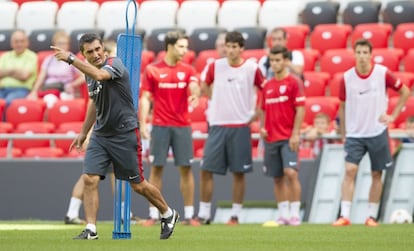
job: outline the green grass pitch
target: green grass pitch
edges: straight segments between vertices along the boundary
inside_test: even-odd
[[[213,224],[208,226],[194,227],[177,225],[172,237],[168,240],[159,240],[160,226],[144,227],[137,225],[131,225],[132,240],[112,240],[113,222],[98,222],[98,228],[99,240],[87,241],[71,239],[82,231],[83,226],[71,226],[65,225],[60,222],[32,221],[0,221],[0,249],[9,251],[22,250],[28,251],[63,250],[71,251],[80,250],[93,251],[118,250],[127,251],[131,250],[198,251],[244,250],[248,251],[267,250],[293,250],[297,251],[326,250],[379,251],[383,250],[402,251],[414,250],[414,224],[389,225],[383,224],[376,228],[369,228],[363,225],[354,225],[346,227],[333,227],[329,225],[306,224],[296,227],[283,226],[271,228],[263,227],[257,224],[244,224],[237,226],[228,226],[220,224]]]

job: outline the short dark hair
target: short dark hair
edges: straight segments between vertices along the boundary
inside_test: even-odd
[[[372,52],[372,44],[369,40],[365,39],[361,39],[357,40],[354,44],[354,49],[358,46],[365,46],[369,47],[369,51]]]
[[[245,40],[243,36],[240,32],[236,31],[230,31],[232,32],[227,32],[225,38],[225,43],[238,43],[240,47],[244,47],[244,44]]]
[[[270,54],[274,55],[278,54],[282,54],[283,58],[286,59],[290,59],[290,52],[286,47],[278,45],[274,46],[270,49]]]
[[[95,33],[84,33],[79,40],[79,45],[81,53],[82,51],[83,53],[84,49],[83,47],[85,43],[91,43],[96,40],[98,40],[102,46],[102,39],[100,35]]]
[[[183,33],[184,32],[178,31],[170,31],[166,33],[164,41],[165,43],[165,50],[167,50],[169,44],[170,45],[175,45],[178,40],[183,39],[187,39],[188,41],[188,36]]]

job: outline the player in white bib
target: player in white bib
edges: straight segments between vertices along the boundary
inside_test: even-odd
[[[409,89],[389,70],[384,66],[372,63],[372,44],[367,40],[362,39],[357,41],[354,46],[354,50],[356,61],[356,65],[344,73],[344,77],[340,87],[340,127],[343,140],[346,138],[345,145],[345,174],[342,186],[342,196],[340,217],[333,224],[333,226],[346,226],[351,224],[350,219],[351,204],[353,196],[355,184],[355,179],[361,159],[367,152],[370,157],[372,182],[369,194],[369,202],[368,215],[365,224],[371,227],[379,226],[376,220],[378,214],[379,204],[382,192],[382,171],[392,166],[393,162],[389,146],[387,125],[393,122],[400,112],[409,95]],[[387,114],[387,106],[388,100],[386,88],[391,88],[400,93],[400,99],[391,114]]]

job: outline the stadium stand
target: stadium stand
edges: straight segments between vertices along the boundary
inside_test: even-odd
[[[244,48],[245,50],[254,49],[263,49],[265,45],[264,44],[265,39],[266,35],[266,29],[262,27],[242,27],[234,29],[242,34],[245,40]]]
[[[36,122],[26,122],[18,124],[16,128],[12,133],[21,133],[29,135],[40,133],[54,133],[55,126],[51,123],[43,121],[38,121]],[[13,142],[13,147],[20,149],[24,153],[28,148],[35,147],[49,147],[51,144],[49,139],[15,139]]]
[[[177,26],[186,29],[186,34],[191,35],[194,29],[199,28],[212,27],[216,26],[217,14],[220,6],[218,1],[212,0],[207,0],[203,1],[184,1],[180,6],[177,12]]]
[[[218,27],[224,28],[227,30],[231,31],[237,28],[244,27],[255,27],[257,24],[258,13],[261,5],[259,1],[253,0],[248,1],[238,0],[234,0],[230,1],[224,1],[221,6],[218,12],[217,17],[217,23]]]
[[[196,58],[194,64],[194,66],[197,72],[201,73],[206,65],[209,63],[213,62],[216,59],[220,57],[218,53],[215,49],[212,49],[208,50],[204,50],[200,51],[200,52]]]
[[[414,73],[414,48],[412,49],[410,49],[405,55],[403,60],[404,70],[408,72]]]
[[[12,157],[13,158],[18,158],[22,156],[22,151],[20,149],[16,148],[11,148],[10,151],[11,156],[8,156],[9,150],[7,147],[0,147],[0,158]]]
[[[64,154],[63,150],[59,148],[49,147],[31,147],[27,149],[26,149],[23,154],[22,157],[27,158],[59,158],[64,156]]]
[[[404,106],[399,115],[394,121],[395,128],[401,128],[404,123],[409,116],[414,116],[414,96],[410,96]],[[389,99],[388,112],[389,113],[391,113],[395,107],[398,101],[399,97],[392,97]]]
[[[395,48],[399,48],[404,50],[404,53],[407,53],[409,49],[410,49],[414,48],[414,22],[410,23],[403,23],[398,25],[393,33],[393,45]]]
[[[322,24],[337,24],[337,18],[339,10],[339,6],[340,6],[338,2],[334,2],[328,1],[324,2],[320,1],[318,2],[307,2],[303,10],[302,15],[302,23],[309,25],[310,29],[313,30],[317,25]]]
[[[411,90],[414,84],[414,73],[397,71],[393,73]],[[394,97],[399,95],[397,92],[389,88],[387,90],[388,97]]]
[[[320,54],[318,50],[312,49],[298,49],[304,56],[304,71],[314,71],[317,63],[320,57]]]
[[[305,102],[305,115],[304,122],[308,125],[312,125],[315,115],[321,112],[322,112],[328,115],[331,119],[331,120],[335,120],[337,116],[339,105],[339,99],[335,97],[332,97],[322,96],[320,97],[308,97]]]
[[[10,44],[10,40],[11,36],[14,31],[14,29],[1,29],[0,32],[0,51],[7,51],[12,49]]]
[[[320,61],[320,71],[329,73],[332,77],[335,73],[339,72],[343,72],[354,66],[355,62],[354,56],[353,55],[353,51],[348,49],[330,49],[332,50],[328,50],[321,56]]]
[[[276,27],[297,25],[299,23],[299,14],[302,9],[303,1],[299,0],[280,0],[276,1],[264,1],[259,11],[258,18],[258,25],[265,28],[269,31]]]
[[[146,34],[151,34],[153,29],[171,27],[175,27],[176,23],[175,24],[176,13],[179,7],[178,2],[174,1],[145,1],[140,4],[139,15],[137,15],[137,19],[138,23],[137,24],[139,28],[143,28],[146,32]]]
[[[56,18],[57,28],[65,30],[69,35],[73,30],[84,29],[95,29],[95,22],[97,13],[99,8],[99,4],[95,2],[91,1],[74,1],[72,2],[64,2],[58,10]]]
[[[89,32],[93,32],[99,34],[101,38],[104,38],[105,35],[104,30],[99,29],[95,28],[88,28],[86,29],[75,29],[70,32],[72,33],[69,33],[70,37],[70,47],[72,52],[76,54],[77,53],[80,51],[79,44],[79,40],[82,35]]]
[[[325,53],[326,50],[335,49],[343,49],[347,48],[348,44],[348,38],[352,31],[352,27],[350,25],[342,24],[320,24],[315,26],[310,36],[310,42],[311,48],[320,51],[321,55]]]
[[[407,23],[414,22],[414,1],[388,1],[384,9],[383,10],[383,22],[388,23],[389,23],[393,26],[394,30],[399,24],[403,23]]]
[[[50,47],[52,43],[53,37],[55,33],[57,30],[53,28],[51,29],[37,29],[32,31],[29,36],[29,40],[30,44],[29,48],[37,53],[41,51],[51,51]]]
[[[42,100],[14,99],[6,109],[6,117],[5,121],[11,123],[15,129],[20,123],[27,122],[40,122],[44,120],[44,116],[46,105]]]
[[[152,30],[150,34],[146,36],[146,41],[147,49],[152,51],[156,54],[157,54],[161,51],[165,50],[165,45],[164,41],[166,33],[170,31],[180,31],[184,33],[185,33],[185,30],[181,28],[176,28],[172,26],[171,27],[165,28],[158,28],[152,29]]]
[[[61,123],[57,129],[54,131],[57,133],[62,133],[70,135],[75,135],[80,132],[83,124],[83,122],[67,122]],[[71,139],[55,139],[55,147],[62,149],[65,155],[69,155],[69,148],[71,144],[74,141]]]
[[[222,32],[227,31],[225,29],[216,27],[212,27],[210,28],[198,28],[194,29],[192,34],[190,35],[189,40],[190,44],[190,48],[198,54],[202,51],[215,49],[215,44],[218,34]]]
[[[122,32],[125,32],[126,26],[126,13],[127,1],[103,1],[100,5],[96,15],[96,28],[101,29],[105,31],[105,38],[107,38],[111,35],[117,30],[122,30]],[[131,5],[128,10],[128,20],[129,28],[132,28],[134,19],[135,10]],[[139,7],[138,3],[137,5],[138,9]],[[116,35],[114,41],[116,41]]]
[[[72,100],[58,100],[52,107],[47,109],[47,121],[53,123],[57,129],[62,123],[73,122],[82,122],[84,119],[86,114],[85,105],[85,99],[74,99]]]
[[[286,31],[287,35],[287,38],[286,47],[291,50],[296,49],[304,49],[306,45],[306,40],[307,40],[310,29],[308,25],[292,25],[290,26],[283,26],[282,28]],[[270,43],[270,38],[268,38],[268,46]]]
[[[329,96],[334,97],[339,97],[340,82],[342,81],[343,76],[343,72],[337,72],[339,73],[335,73],[331,78],[329,82],[329,88],[328,86],[329,92]]]
[[[323,72],[310,71],[306,71],[303,73],[305,81],[304,79],[305,94],[307,97],[320,96],[324,96],[326,95],[326,91],[330,78],[330,74]]]
[[[355,26],[352,32],[351,37],[351,45],[353,45],[356,40],[363,38],[369,40],[372,44],[373,48],[388,48],[389,44],[390,34],[391,36],[392,27],[390,24],[382,23],[371,23],[369,24],[359,24]]]
[[[126,33],[126,29],[125,27],[123,28],[111,30],[113,31],[109,34],[105,34],[106,39],[109,40],[117,41],[118,37],[118,35],[122,33]],[[145,35],[146,35],[145,30],[140,28],[136,28],[134,34],[140,36],[143,42],[146,38]],[[132,30],[129,30],[129,32],[132,32]]]
[[[33,30],[44,29],[54,29],[55,27],[57,11],[58,11],[58,3],[51,1],[29,1],[21,4],[16,17],[16,27],[25,30],[29,35]]]
[[[18,4],[14,2],[0,2],[0,15],[2,19],[0,23],[0,29],[2,30],[13,29],[15,26],[15,22],[18,9]]]
[[[374,62],[388,67],[391,71],[399,71],[400,66],[400,62],[402,58],[404,52],[400,49],[388,48],[374,48],[372,51],[372,57]]]
[[[348,24],[354,27],[359,24],[372,23],[379,23],[379,15],[381,8],[381,2],[373,1],[357,1],[355,2],[347,2],[345,8],[342,13],[342,19],[344,24]],[[344,4],[346,3],[342,3],[341,6]]]

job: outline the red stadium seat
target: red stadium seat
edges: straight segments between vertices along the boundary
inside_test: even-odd
[[[6,107],[6,103],[4,99],[0,99],[0,112],[1,116],[3,116],[3,112],[4,112]]]
[[[301,160],[304,159],[314,159],[315,157],[313,150],[313,148],[309,147],[301,147],[299,150],[298,158]]]
[[[21,150],[17,148],[12,148],[11,151],[11,156],[9,157],[18,158],[16,157],[21,157],[22,155],[22,150]],[[0,158],[5,158],[9,156],[7,156],[8,150],[8,148],[6,147],[0,147]]]
[[[253,61],[258,62],[261,58],[267,54],[267,51],[263,49],[252,49],[248,50],[244,50],[242,54],[242,57],[247,60],[255,60]]]
[[[147,50],[143,50],[141,56],[141,72],[143,72],[146,68],[147,65],[151,63],[155,60],[155,53],[152,51]]]
[[[39,122],[44,120],[44,115],[46,107],[46,104],[41,100],[16,99],[15,99],[9,105],[6,110],[6,122],[12,123],[15,129],[19,123],[26,122],[34,122],[38,121]]]
[[[59,100],[54,104],[55,105],[48,110],[48,116],[47,121],[52,123],[58,128],[62,123],[67,122],[80,122],[84,121],[85,115],[86,113],[84,99],[75,99],[71,100]]]
[[[372,49],[372,58],[375,63],[383,65],[389,68],[389,70],[394,71],[399,71],[400,66],[400,62],[403,55],[403,53],[402,49],[382,48]]]
[[[55,127],[52,123],[41,121],[43,122],[32,122],[20,123],[17,127],[13,132],[14,133],[21,133],[25,134],[29,136],[38,133],[51,133],[54,131]],[[34,147],[47,147],[51,146],[50,139],[17,139],[13,141],[13,147],[19,148],[20,149],[24,152],[27,148]]]
[[[73,135],[74,137],[81,131],[83,124],[83,122],[67,122],[60,124],[60,126],[55,131],[55,133]],[[55,146],[63,150],[65,154],[69,154],[69,148],[71,144],[74,141],[71,139],[56,139],[55,142]]]
[[[307,71],[303,73],[305,81],[304,80],[305,94],[307,97],[316,96],[325,96],[326,88],[328,86],[328,82],[330,78],[330,76],[328,73],[324,72]]]
[[[340,82],[342,81],[343,77],[343,72],[339,72],[334,74],[329,83],[329,95],[333,97],[339,97]]]
[[[297,50],[299,51],[303,54],[304,58],[304,71],[313,71],[315,70],[315,66],[320,57],[320,54],[318,50],[312,49],[300,49],[302,50]]]
[[[12,132],[13,129],[13,125],[11,123],[5,122],[0,122],[0,133],[8,133]],[[0,147],[6,147],[8,143],[8,140],[0,140]]]
[[[195,68],[198,73],[201,73],[206,65],[212,62],[216,59],[221,58],[216,50],[203,50],[205,51],[201,51],[196,58],[194,64]]]
[[[404,50],[404,53],[407,53],[409,50],[414,48],[414,23],[402,23],[397,26],[395,31],[393,33],[393,44],[394,48],[399,48]]]
[[[299,25],[285,26],[281,27],[286,31],[287,35],[287,41],[286,46],[289,50],[298,49],[304,49],[306,45],[306,39],[310,31],[310,29],[308,25],[304,24],[297,24]],[[272,47],[270,45],[270,36],[268,39],[268,47]]]
[[[53,55],[54,51],[49,50],[47,51],[41,51],[37,52],[38,62],[38,70],[40,70],[42,64],[46,57],[50,56],[48,55]]]
[[[305,115],[304,122],[308,125],[312,125],[313,123],[314,118],[318,113],[322,112],[326,114],[333,120],[337,117],[338,110],[339,106],[339,99],[338,99],[334,97],[328,97],[325,96],[321,97],[308,97],[305,102]]]
[[[414,96],[410,96],[404,106],[399,115],[394,122],[395,129],[396,128],[401,128],[404,124],[409,116],[414,116]],[[393,97],[389,99],[388,110],[388,114],[392,113],[398,101],[399,97]]]
[[[325,52],[322,56],[320,60],[320,71],[329,73],[332,77],[335,73],[339,72],[343,72],[349,69],[355,65],[355,59],[352,50],[344,49],[336,49],[332,50],[329,50]]]
[[[404,69],[406,72],[410,72],[414,73],[414,48],[408,51],[404,57],[403,61]]]
[[[388,41],[391,34],[392,28],[393,27],[389,24],[383,23],[371,23],[367,24],[357,24],[352,32],[351,37],[352,45],[354,45],[355,41],[362,38],[369,40],[372,44],[373,48],[388,48]]]
[[[190,106],[189,109],[189,113],[191,121],[192,122],[205,122],[206,120],[206,112],[208,104],[208,98],[206,97],[200,97],[198,106],[194,108]]]
[[[410,89],[413,87],[414,83],[414,73],[406,72],[394,72],[395,75]],[[387,92],[389,97],[392,97],[400,95],[395,91],[389,88],[388,87]]]
[[[352,30],[352,26],[344,24],[320,24],[315,27],[310,36],[311,48],[318,50],[322,55],[326,51],[332,49],[343,49],[347,47],[348,38]]]
[[[182,61],[188,64],[192,65],[195,59],[195,52],[189,49],[182,59]],[[164,51],[160,51],[157,55],[156,59],[154,60],[159,61],[160,61],[164,59],[166,53],[165,49]]]
[[[29,148],[25,150],[23,155],[22,156],[22,157],[29,158],[58,158],[63,157],[64,154],[62,149],[58,148],[48,147],[35,147],[33,148]]]

